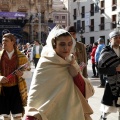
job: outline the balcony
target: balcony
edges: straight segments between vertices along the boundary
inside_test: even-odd
[[[105,11],[104,8],[101,8],[100,14],[101,13],[102,15]]]
[[[73,16],[73,17],[75,21],[77,16],[75,15],[73,15]]]
[[[90,27],[89,25],[90,31],[94,31],[94,25],[90,25]]]
[[[28,10],[28,9],[24,4],[23,6],[19,6],[17,11],[20,12],[27,12]]]
[[[115,4],[113,4],[112,7],[112,11],[115,11],[117,9],[117,5]]]
[[[10,11],[10,5],[7,3],[2,3],[0,7],[1,11],[6,11],[6,12]]]
[[[90,15],[93,16],[94,16],[94,10],[90,10]]]
[[[99,25],[100,29],[100,30],[104,30],[105,29],[105,25],[106,24],[102,23]]]
[[[113,29],[117,27],[117,25],[116,21],[113,21],[111,24],[111,28]]]
[[[85,18],[85,13],[81,13],[81,18]]]

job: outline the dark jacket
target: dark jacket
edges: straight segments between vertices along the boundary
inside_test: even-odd
[[[83,75],[84,77],[88,77],[87,71],[87,58],[86,49],[83,43],[79,42],[76,42],[76,58],[79,65],[82,61],[83,62],[86,64],[86,66],[83,70]]]

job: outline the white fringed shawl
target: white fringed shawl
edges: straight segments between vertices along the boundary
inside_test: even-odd
[[[63,59],[57,55],[53,49],[52,50],[49,45],[44,47],[42,52],[41,57],[39,61],[36,69],[34,72],[28,98],[28,101],[26,115],[34,116],[40,119],[40,115],[42,118],[42,120],[90,120],[90,118],[88,116],[93,112],[87,102],[84,98],[81,93],[74,84],[73,80],[71,76],[68,71],[68,67],[70,64],[69,62]],[[88,114],[87,118],[85,118],[86,114]],[[81,103],[82,101],[82,105]]]

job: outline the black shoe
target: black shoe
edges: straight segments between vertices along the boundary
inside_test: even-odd
[[[93,75],[92,77],[91,75],[91,78],[95,78],[97,77]]]
[[[97,75],[96,78],[99,78],[99,75]]]
[[[107,120],[107,118],[103,118],[102,114],[99,120]]]
[[[106,85],[101,85],[101,84],[97,87],[100,88],[104,88],[105,86]]]

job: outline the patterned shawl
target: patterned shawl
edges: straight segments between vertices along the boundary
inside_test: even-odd
[[[120,89],[120,72],[116,72],[116,68],[119,64],[120,66],[120,58],[119,58],[111,47],[112,46],[107,46],[102,50],[99,60],[99,65],[98,65],[101,70],[104,70],[100,68],[105,68],[107,72],[106,72],[102,74],[106,74],[107,75],[107,79],[110,85],[112,92],[113,95],[117,96],[119,93],[118,93]]]

